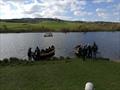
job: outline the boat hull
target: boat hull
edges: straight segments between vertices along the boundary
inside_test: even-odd
[[[38,55],[33,54],[33,58],[36,62],[37,61],[45,59],[48,59],[54,56],[55,54],[55,49],[52,50],[48,52],[41,53],[37,56]]]
[[[80,53],[79,52],[79,45],[74,48],[74,52],[76,56],[81,57]]]

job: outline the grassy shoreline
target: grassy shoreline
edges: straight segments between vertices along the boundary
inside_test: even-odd
[[[82,59],[75,58],[77,59],[72,59],[56,60],[35,62],[28,64],[22,65],[24,64],[19,64],[3,66],[0,66],[0,90],[42,90],[84,90],[85,83],[89,81],[93,82],[96,90],[119,90],[120,76],[119,78],[120,72],[119,67],[120,69],[120,63],[104,61],[100,60],[95,60],[87,59],[87,60],[83,62]]]
[[[0,31],[0,34],[5,33],[43,33],[48,32],[59,33],[63,33],[76,32],[83,32],[87,33],[88,32],[120,32],[120,30],[114,30],[112,31],[104,30],[105,31],[99,30],[100,31],[96,30],[98,31],[92,30],[94,31],[64,31],[66,32],[62,31],[63,32],[59,31]]]
[[[99,32],[104,31],[109,32],[120,31],[120,23],[101,23],[87,22],[89,23],[85,22],[84,23],[82,22],[65,22],[61,21],[63,22],[53,21],[45,21],[34,23],[27,23],[23,22],[25,23],[19,22],[20,23],[16,22],[2,22],[4,21],[0,22],[0,33],[19,33],[26,32],[24,33],[31,32]]]

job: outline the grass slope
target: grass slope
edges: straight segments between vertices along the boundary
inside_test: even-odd
[[[83,22],[73,22],[57,21],[43,21],[35,23],[22,23],[18,22],[20,23],[12,22],[5,22],[1,21],[0,24],[0,32],[44,32],[48,31],[59,32],[68,32],[73,31],[71,32],[78,31],[76,32],[83,31],[85,32],[90,31],[120,31],[120,23],[99,23],[85,22],[87,23]]]
[[[96,89],[94,90],[120,90],[120,63],[111,62],[105,61],[92,61],[88,60],[84,62],[82,60],[78,59],[74,59],[72,60],[52,61],[34,62],[33,64],[23,65],[17,65],[11,66],[13,65],[4,66],[0,66],[0,90],[84,90],[84,86],[87,81],[92,81],[94,84]]]

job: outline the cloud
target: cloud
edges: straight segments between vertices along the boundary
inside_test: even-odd
[[[97,8],[96,11],[97,16],[100,20],[109,21],[115,21],[120,22],[120,8],[119,11],[117,7],[115,7],[110,10],[109,8],[104,9],[102,8]],[[118,6],[118,5],[117,4],[117,6]]]
[[[72,1],[71,1],[70,5],[70,9],[73,13],[73,15],[78,16],[91,15],[92,13],[91,12],[87,12],[85,9],[85,7],[87,4],[88,3],[84,0],[82,1],[78,0],[80,1],[74,0]]]
[[[116,17],[119,22],[120,22],[120,3],[119,3],[115,5],[114,6],[113,11],[113,15]]]
[[[94,14],[92,12],[82,11],[76,11],[75,10],[74,15],[79,16],[86,16]]]
[[[74,0],[2,0],[3,3],[7,2],[7,6],[8,5],[12,4],[13,5],[8,7],[10,8],[14,6],[15,8],[16,6],[16,10],[14,10],[12,9],[13,12],[11,13],[10,11],[9,14],[11,15],[15,13],[16,11],[20,13],[18,14],[21,15],[23,17],[42,17],[46,18],[46,17],[50,18],[54,18],[54,17],[63,19],[63,18],[67,17],[69,18],[73,18],[67,14],[69,13],[70,11],[73,15],[78,16],[90,15],[91,13],[84,10],[85,9],[85,5],[88,3],[86,1]],[[4,12],[4,14],[8,14],[6,13],[5,13],[4,9],[6,6],[6,4],[5,4],[2,12]],[[11,11],[11,9],[8,10]],[[17,17],[16,15],[15,18]],[[8,16],[7,18],[9,18]]]
[[[120,3],[119,3],[115,6],[116,8],[116,9],[120,11]]]
[[[0,1],[0,18],[7,18],[5,17],[10,18],[14,18],[23,17],[22,13],[21,15],[21,10],[18,10],[20,9],[16,7],[12,2],[8,2]]]
[[[6,2],[7,4],[6,6],[6,4],[3,5],[4,7],[2,12],[5,14],[8,14],[6,13],[5,13],[4,8],[8,5],[9,7],[7,7],[9,10],[10,12],[11,10],[10,8],[14,6],[15,8],[16,6],[16,10],[13,10],[12,8],[13,13],[9,12],[9,14],[12,14],[17,11],[18,12],[23,16],[38,17],[38,16],[43,17],[61,17],[65,16],[64,17],[68,15],[66,14],[70,12],[73,13],[75,15],[83,15],[79,13],[83,13],[83,14],[87,15],[87,12],[83,11],[85,4],[86,6],[86,1],[74,0],[2,0],[2,4]],[[12,4],[12,6],[9,5]]]
[[[24,14],[33,14],[34,17],[38,16],[45,17],[50,17],[55,18],[53,17],[61,18],[66,17],[67,13],[69,13],[71,10],[71,13],[74,13],[72,14],[77,16],[80,15],[84,16],[82,15],[87,15],[87,12],[83,11],[85,4],[86,6],[86,1],[72,0],[38,0],[39,3],[32,6],[31,9],[27,10],[24,11]],[[88,14],[90,14],[89,12]]]
[[[39,0],[38,2],[40,2],[40,3],[34,4],[33,7],[32,5],[30,9],[23,10],[25,11],[22,13],[27,14],[32,14],[33,18],[34,17],[37,15],[37,16],[46,17],[55,17],[62,14],[63,13],[65,13],[65,9],[67,8],[67,3],[65,1],[57,0],[41,0],[41,2]]]
[[[35,0],[1,0],[4,2],[12,2],[25,4],[33,3]]]
[[[117,3],[113,1],[115,0],[90,0],[92,1],[84,0],[0,0],[0,18],[33,18],[37,17],[38,18],[56,18],[74,20],[82,20],[82,18],[86,19],[87,20],[93,20],[89,17],[92,17],[94,21],[95,19],[97,20],[102,18],[104,20],[111,20],[111,18],[118,18],[120,17],[120,3]],[[113,4],[109,4],[109,6],[106,6],[102,3],[109,3],[114,2],[114,6],[113,8],[112,6]],[[97,5],[96,7],[96,3],[98,3]],[[103,4],[98,4],[101,3]],[[113,19],[115,20],[117,19]]]
[[[41,10],[41,6],[39,5],[34,5],[28,9],[24,9],[23,13],[26,14],[32,14],[36,12],[40,12]]]
[[[97,7],[96,12],[99,17],[106,18],[108,17],[108,13],[107,10],[99,8],[98,9]]]
[[[80,1],[74,0],[70,2],[70,7],[71,11],[81,10],[85,8],[83,7],[88,3],[85,1]]]
[[[102,3],[110,3],[114,1],[112,0],[93,0],[93,3],[99,3],[97,4]]]

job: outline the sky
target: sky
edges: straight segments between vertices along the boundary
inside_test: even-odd
[[[120,22],[120,0],[0,0],[0,19],[8,19],[25,18],[56,18],[65,20],[69,20],[73,21],[77,20],[82,21],[105,21]]]

